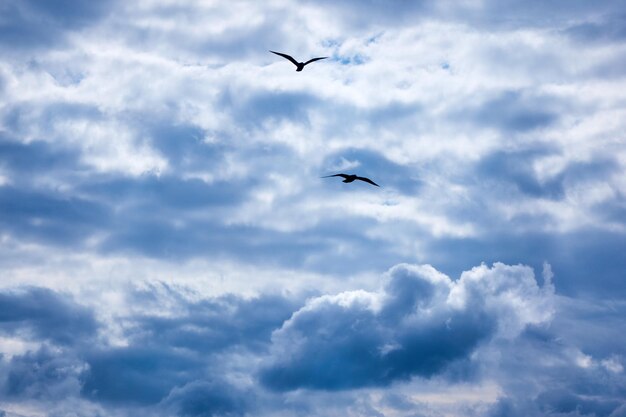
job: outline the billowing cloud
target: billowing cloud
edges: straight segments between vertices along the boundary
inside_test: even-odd
[[[465,273],[455,282],[428,266],[417,267],[406,265],[396,266],[390,272],[384,291],[377,293],[358,291],[312,299],[273,335],[276,359],[262,371],[261,379],[268,387],[279,390],[290,390],[300,388],[329,389],[345,389],[383,385],[417,376],[428,378],[441,373],[453,362],[467,359],[480,343],[498,335],[513,337],[527,325],[541,323],[550,319],[552,308],[550,300],[553,290],[549,284],[544,288],[537,287],[531,269],[497,264],[491,269],[483,266]]]
[[[53,291],[37,288],[3,293],[5,308],[18,301],[25,306],[3,319],[3,343],[13,346],[11,355],[0,360],[3,376],[0,395],[10,407],[26,402],[37,408],[63,397],[87,414],[97,409],[142,410],[158,415],[244,415],[252,411],[267,416],[280,415],[280,409],[307,410],[310,415],[341,415],[337,406],[320,406],[334,396],[350,415],[378,415],[384,408],[402,413],[436,409],[409,393],[415,384],[435,400],[443,388],[461,392],[482,384],[494,401],[488,404],[474,403],[465,412],[486,415],[563,412],[579,409],[602,416],[620,409],[626,382],[623,376],[624,363],[619,344],[605,343],[600,351],[575,332],[567,322],[574,319],[581,326],[595,326],[578,319],[577,302],[556,296],[549,266],[544,267],[544,283],[539,285],[531,268],[520,265],[477,266],[454,280],[428,265],[399,264],[387,271],[380,291],[359,290],[311,296],[307,299],[268,294],[250,298],[235,296],[203,297],[192,291],[165,285],[150,285],[127,292],[126,302],[117,305],[118,312],[105,310],[103,306],[85,307]],[[57,324],[72,330],[61,337],[52,337]],[[622,331],[610,324],[602,329],[609,334]],[[392,384],[396,396],[381,395]],[[366,399],[352,393],[371,392]],[[499,383],[495,397],[490,384]],[[462,395],[472,399],[472,390]]]

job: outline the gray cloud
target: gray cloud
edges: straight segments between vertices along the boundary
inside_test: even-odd
[[[95,336],[97,325],[93,312],[87,308],[75,303],[71,297],[62,295],[45,288],[29,287],[23,289],[11,290],[4,290],[0,292],[0,331],[5,334],[21,333],[25,332],[24,336],[38,340],[47,340],[64,345],[72,345],[88,341]]]
[[[163,407],[170,410],[178,416],[187,417],[206,417],[221,416],[226,417],[243,416],[252,408],[251,393],[243,391],[222,381],[193,381],[179,388],[175,388],[162,403]]]
[[[597,43],[610,42],[620,42],[626,39],[626,16],[622,14],[610,14],[594,21],[587,21],[575,24],[566,29],[565,33],[578,41]]]
[[[274,354],[276,359],[261,372],[261,381],[268,387],[279,391],[303,388],[337,390],[373,386],[384,386],[399,380],[408,380],[412,377],[431,377],[441,373],[453,362],[465,359],[483,341],[491,339],[503,321],[514,330],[520,320],[515,309],[506,309],[502,304],[507,297],[516,298],[525,293],[527,308],[534,309],[545,301],[533,278],[526,275],[529,271],[497,265],[490,271],[485,268],[465,275],[456,284],[430,267],[398,266],[391,270],[389,281],[382,293],[351,292],[311,300],[274,334],[274,344],[278,349]],[[540,315],[545,312],[533,312]]]
[[[581,415],[616,416],[622,411],[626,382],[620,371],[622,347],[615,337],[596,336],[603,343],[590,343],[585,328],[598,332],[595,318],[576,300],[555,297],[548,271],[544,287],[539,287],[529,267],[500,265],[475,267],[454,281],[430,267],[403,264],[390,269],[381,292],[354,291],[311,297],[304,306],[297,300],[269,294],[247,299],[232,295],[204,298],[162,284],[131,292],[128,302],[142,308],[114,318],[122,327],[125,346],[111,346],[92,336],[104,328],[90,319],[88,326],[75,324],[74,316],[93,317],[93,312],[50,290],[30,289],[32,300],[56,300],[54,312],[62,318],[42,318],[38,308],[23,308],[2,319],[4,337],[28,337],[30,341],[54,344],[0,360],[3,376],[0,393],[5,401],[39,403],[63,397],[109,409],[149,411],[156,415],[203,416],[241,416],[253,410],[268,417],[286,408],[309,415],[339,415],[338,404],[327,407],[312,403],[330,395],[346,410],[359,415],[380,415],[381,408],[391,408],[408,417],[421,409],[425,415],[437,415],[434,409],[404,397],[402,383],[411,381],[477,384],[495,378],[502,386],[502,398],[476,415],[546,415],[579,411]],[[352,388],[385,387],[394,383],[399,395],[365,401],[356,397]],[[39,328],[44,324],[52,330],[59,322],[73,331],[64,337],[51,337]],[[603,329],[609,333],[619,331],[612,320]],[[14,311],[5,299],[2,311]],[[535,358],[541,357],[555,365],[547,366]],[[20,292],[4,292],[15,300]],[[270,391],[265,391],[255,382],[257,378]],[[75,312],[66,319],[60,311]]]
[[[28,0],[24,1],[6,0],[0,4],[4,18],[0,21],[0,43],[4,50],[15,51],[33,48],[50,47],[65,39],[66,31],[80,29],[102,18],[110,9],[114,1],[110,0],[86,3],[74,0]]]
[[[56,401],[60,398],[74,397],[79,394],[81,385],[81,378],[86,369],[86,364],[66,351],[62,353],[54,352],[49,348],[43,347],[35,352],[28,352],[23,355],[13,357],[10,361],[2,366],[4,376],[0,380],[0,385],[2,389],[2,396],[7,399],[42,400],[49,400]]]

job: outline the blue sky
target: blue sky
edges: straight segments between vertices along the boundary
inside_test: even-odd
[[[145,1],[0,0],[0,417],[47,416],[379,416],[392,417],[495,416],[626,416],[626,62],[626,1],[505,0],[425,1]],[[319,177],[341,171],[372,177],[382,188]],[[301,71],[268,50],[287,52],[303,61],[316,56],[329,56]]]

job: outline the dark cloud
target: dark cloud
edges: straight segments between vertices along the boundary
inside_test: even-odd
[[[551,178],[547,181],[541,181],[537,176],[534,170],[534,164],[537,159],[551,154],[546,150],[529,150],[514,152],[498,151],[482,159],[477,171],[486,181],[501,182],[508,182],[513,184],[521,192],[532,196],[556,199],[561,199],[564,194],[563,175]]]
[[[189,380],[193,380],[201,376],[201,372],[205,361],[201,359],[183,351],[179,352],[166,345],[156,347],[154,341],[150,346],[132,345],[127,347],[102,350],[95,349],[86,353],[86,361],[89,366],[89,370],[84,376],[82,392],[85,397],[97,401],[127,404],[153,404],[157,403],[168,394],[173,387]]]
[[[13,357],[4,367],[4,374],[2,378],[2,396],[11,399],[19,398],[30,399],[47,399],[56,400],[70,396],[76,396],[80,390],[80,377],[86,369],[85,364],[71,354],[55,352],[46,347],[42,348],[34,352],[28,352],[23,355]]]
[[[393,256],[398,262],[402,259],[388,247],[381,247],[381,239],[375,237],[364,240],[362,232],[365,225],[375,223],[375,219],[359,218],[330,218],[304,230],[280,231],[261,226],[245,224],[224,224],[220,219],[246,200],[247,195],[261,179],[222,181],[210,183],[195,179],[183,180],[165,175],[131,179],[116,177],[99,181],[95,180],[81,189],[82,193],[103,204],[119,204],[105,230],[107,234],[97,248],[104,253],[138,253],[156,258],[180,261],[200,256],[225,257],[269,264],[276,264],[293,267],[306,263],[311,269],[325,271],[354,272],[354,268],[366,269],[373,266],[382,271],[386,269],[389,258],[368,256],[372,251]],[[336,246],[339,241],[352,247],[351,253],[337,253]],[[316,262],[309,257],[311,253],[321,253]],[[404,184],[411,186],[410,179],[404,178]],[[393,170],[384,177],[392,179]],[[403,179],[393,178],[401,186]]]
[[[453,117],[468,118],[473,123],[480,127],[495,128],[507,133],[525,132],[540,128],[549,127],[559,120],[559,112],[554,99],[549,97],[540,97],[517,91],[505,91],[492,98],[488,99],[473,111],[464,109],[460,115]]]
[[[0,299],[1,325],[7,337],[30,335],[32,341],[48,340],[60,348],[44,347],[0,361],[0,395],[7,401],[44,401],[62,398],[81,398],[105,408],[145,410],[158,414],[188,416],[240,416],[255,410],[263,415],[286,409],[311,416],[323,409],[310,403],[318,389],[330,396],[332,391],[386,385],[418,377],[467,382],[469,376],[458,375],[458,370],[469,366],[472,379],[501,373],[517,375],[514,379],[499,378],[504,394],[486,415],[540,416],[579,411],[580,415],[615,416],[625,407],[626,381],[616,369],[624,345],[611,334],[619,331],[620,311],[602,327],[610,333],[589,333],[585,329],[598,329],[596,316],[607,317],[606,312],[577,307],[576,303],[560,305],[560,318],[545,326],[546,309],[550,309],[553,295],[550,285],[538,287],[530,268],[500,265],[477,267],[453,281],[427,266],[398,265],[390,271],[383,292],[356,291],[313,297],[301,308],[300,302],[269,294],[247,299],[232,295],[202,299],[167,285],[152,285],[131,293],[128,302],[142,307],[137,312],[114,319],[123,329],[124,346],[111,346],[93,337],[98,327],[92,311],[53,291],[40,288],[5,292]],[[358,415],[379,415],[379,405],[409,414],[429,409],[399,394],[387,393],[380,404],[332,396]],[[591,367],[574,366],[568,361],[573,347],[584,341],[591,346],[605,345],[606,350],[584,350],[594,355]],[[286,392],[297,389],[314,390],[306,399],[296,396],[284,404]],[[507,354],[498,355],[499,366],[484,356],[490,348]],[[254,385],[240,383],[258,377],[269,393]],[[540,357],[556,365],[547,368],[533,357]],[[52,337],[62,326],[68,330],[65,335]],[[589,343],[589,334],[605,342]],[[611,366],[603,365],[602,358],[613,358]],[[538,395],[528,394],[539,386]]]
[[[608,416],[624,402],[617,400],[600,401],[602,400],[584,398],[568,391],[558,390],[549,390],[542,393],[537,397],[536,401],[543,412],[547,414],[563,413],[563,414],[576,412],[582,415],[591,415],[601,417]]]
[[[147,122],[140,127],[146,130],[151,139],[151,143],[168,161],[175,170],[206,170],[209,166],[212,172],[217,172],[226,152],[232,151],[232,147],[228,147],[220,143],[209,143],[205,142],[205,138],[208,132],[202,129],[197,126],[171,123],[158,123],[152,126]]]
[[[155,215],[143,218],[137,213],[133,213],[133,217],[123,219],[115,233],[111,234],[100,246],[100,250],[105,253],[122,253],[128,251],[162,259],[185,260],[202,255],[223,256],[271,263],[284,261],[295,265],[301,263],[306,253],[321,246],[321,241],[293,243],[294,234],[279,232],[248,226],[226,226],[216,221],[187,221],[173,217],[168,217],[161,212],[161,217]],[[175,224],[178,219],[181,224]]]
[[[286,121],[297,122],[307,125],[309,124],[308,112],[313,108],[320,105],[321,101],[313,94],[306,92],[274,91],[258,91],[242,96],[242,92],[237,91],[225,90],[219,99],[218,104],[222,107],[226,107],[230,109],[234,118],[238,123],[249,129],[261,129],[265,123]]]
[[[168,304],[174,313],[165,316],[154,314],[138,314],[125,319],[129,329],[126,333],[129,343],[127,347],[113,348],[94,348],[84,353],[89,371],[84,374],[83,394],[92,400],[121,404],[139,404],[148,405],[162,402],[163,406],[176,409],[183,415],[212,415],[219,412],[239,413],[247,401],[246,396],[222,380],[210,382],[206,378],[217,378],[235,364],[229,362],[229,355],[237,352],[255,356],[266,350],[269,345],[271,332],[282,324],[291,314],[295,307],[292,301],[279,296],[265,295],[257,298],[245,299],[231,295],[191,302],[173,289],[166,287],[152,287],[137,293],[135,299],[145,307]],[[200,409],[206,406],[207,414],[201,414]]]
[[[45,288],[33,287],[28,287],[17,290],[4,290],[0,292],[0,331],[5,334],[17,333],[38,340],[48,340],[63,345],[73,345],[83,341],[87,342],[95,335],[97,324],[93,312],[89,309],[76,303],[69,296],[65,296]]]
[[[0,167],[10,179],[11,183],[20,187],[24,190],[34,186],[36,182],[42,182],[51,177],[59,178],[72,178],[87,170],[79,161],[79,152],[59,146],[54,146],[48,142],[35,140],[28,143],[22,143],[11,138],[6,134],[0,132]]]
[[[134,323],[143,330],[133,338],[139,345],[155,340],[173,347],[208,353],[217,352],[236,347],[243,347],[258,353],[268,348],[271,332],[289,318],[296,307],[291,301],[276,295],[264,295],[247,301],[232,295],[227,295],[213,299],[205,300],[194,303],[184,304],[185,313],[172,317],[146,316],[133,318]]]
[[[147,174],[136,177],[107,174],[94,174],[78,163],[76,154],[38,141],[26,144],[9,141],[2,143],[5,156],[3,165],[16,185],[0,187],[0,202],[4,215],[0,222],[0,227],[22,239],[46,244],[66,246],[81,242],[98,233],[105,238],[95,248],[105,253],[130,251],[154,257],[182,260],[203,255],[221,256],[288,265],[302,265],[312,252],[324,252],[339,263],[329,263],[327,258],[309,266],[322,269],[331,267],[346,272],[355,259],[368,259],[359,265],[364,269],[374,264],[380,270],[385,270],[389,259],[362,257],[364,253],[374,250],[392,253],[390,248],[379,249],[379,239],[362,240],[363,224],[375,222],[370,219],[329,219],[307,230],[283,232],[252,225],[223,225],[221,218],[246,201],[250,192],[254,191],[276,167],[271,167],[277,152],[282,155],[288,152],[281,148],[250,150],[259,158],[267,158],[267,162],[259,161],[260,166],[267,165],[268,172],[246,178],[206,182],[200,179],[186,179],[168,174],[157,175]],[[168,158],[170,163],[187,169],[202,169],[219,170],[229,146],[224,145],[208,145],[201,141],[202,130],[191,126],[167,126],[153,129],[153,142]],[[412,191],[417,184],[406,169],[376,154],[362,150],[349,150],[340,154],[384,172],[380,179],[387,186],[397,186]],[[44,181],[51,173],[73,185],[61,191],[42,188],[34,180]],[[344,241],[354,248],[352,254],[337,254],[330,242]]]
[[[186,417],[215,417],[213,416],[229,417],[242,416],[251,409],[251,399],[252,393],[243,391],[223,381],[193,381],[179,388],[175,388],[162,403],[165,408],[173,411],[177,416]]]
[[[74,197],[69,197],[65,194],[57,191],[44,191],[24,190],[9,186],[0,187],[0,205],[3,215],[0,221],[0,226],[3,230],[11,232],[24,238],[50,243],[65,245],[81,242],[93,232],[102,228],[106,228],[110,218],[108,208],[90,200]]]
[[[94,337],[100,326],[95,320],[93,310],[78,305],[69,298],[44,288],[29,288],[24,290],[6,291],[0,294],[0,329],[6,337],[26,337],[35,342],[49,341],[57,345],[14,356],[8,360],[0,360],[0,395],[6,399],[41,400],[80,396],[95,403],[123,406],[156,406],[183,416],[241,415],[249,407],[253,393],[236,387],[222,379],[228,372],[229,367],[237,366],[237,356],[244,352],[252,357],[259,355],[269,347],[271,332],[282,324],[296,308],[293,301],[276,295],[267,295],[246,299],[232,295],[190,301],[184,294],[164,285],[150,287],[134,294],[134,300],[146,308],[167,304],[171,312],[166,316],[146,313],[117,318],[125,327],[126,347],[111,346]]]
[[[545,158],[552,156],[559,156],[560,152],[549,147],[540,148],[523,149],[512,151],[497,151],[482,158],[476,168],[475,175],[471,180],[482,187],[503,192],[501,185],[511,184],[520,192],[529,196],[557,200],[563,200],[567,189],[591,181],[600,181],[619,170],[619,163],[612,157],[597,156],[589,161],[578,161],[570,162],[557,173],[545,179],[539,177],[535,170],[535,164]]]
[[[549,416],[574,417],[618,417],[623,415],[626,403],[617,399],[597,399],[574,394],[570,391],[560,390],[548,390],[533,398],[516,398],[507,397],[499,398],[495,405],[491,406],[486,414],[490,417],[544,417]]]
[[[84,2],[77,0],[3,0],[0,4],[0,10],[3,16],[0,20],[0,44],[4,50],[14,51],[25,50],[35,47],[51,47],[64,40],[64,37],[68,31],[81,29],[95,22],[104,16],[110,9],[115,1],[110,0],[94,2]]]
[[[626,351],[626,347],[623,340],[611,335],[626,332],[626,322],[622,319],[626,313],[626,303],[622,302],[622,297],[617,298],[606,294],[600,303],[596,302],[594,297],[584,301],[572,298],[565,298],[560,301],[559,309],[562,313],[556,316],[553,321],[553,332],[549,334],[552,340],[566,340],[587,354],[600,359],[612,358],[618,364],[624,364],[622,356]]]
[[[413,377],[428,378],[441,373],[451,364],[465,359],[481,342],[489,339],[496,332],[498,320],[509,320],[517,314],[513,311],[493,311],[497,303],[492,297],[500,297],[503,291],[536,291],[535,280],[512,278],[521,271],[505,271],[499,267],[479,278],[461,280],[455,284],[431,268],[423,267],[397,266],[390,273],[390,279],[383,293],[354,292],[312,299],[274,334],[275,358],[260,372],[261,383],[274,390],[286,391],[302,388],[332,390],[388,385],[395,381],[406,381]]]
[[[100,179],[94,176],[92,180],[81,187],[81,191],[85,192],[96,199],[109,202],[125,202],[129,206],[124,215],[129,218],[150,218],[149,212],[154,213],[154,217],[174,212],[180,214],[193,210],[215,208],[234,205],[242,201],[248,188],[254,185],[254,181],[216,181],[212,183],[206,182],[200,179],[183,179],[176,176],[146,174],[140,177],[134,178],[116,176],[104,177]]]

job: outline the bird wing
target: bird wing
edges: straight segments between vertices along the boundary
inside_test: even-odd
[[[321,178],[336,177],[348,178],[349,176],[346,174],[333,174],[335,175],[330,175],[321,177]]]
[[[358,175],[356,179],[359,180],[372,184],[372,185],[380,187],[380,186],[368,178],[364,177],[358,177]]]
[[[298,62],[292,57],[289,55],[283,53],[272,51],[270,49],[270,52],[280,56],[288,60],[294,64],[294,65],[298,66]]]
[[[313,58],[303,63],[303,65],[306,65],[312,62],[328,58],[329,57],[316,57],[318,58]]]

